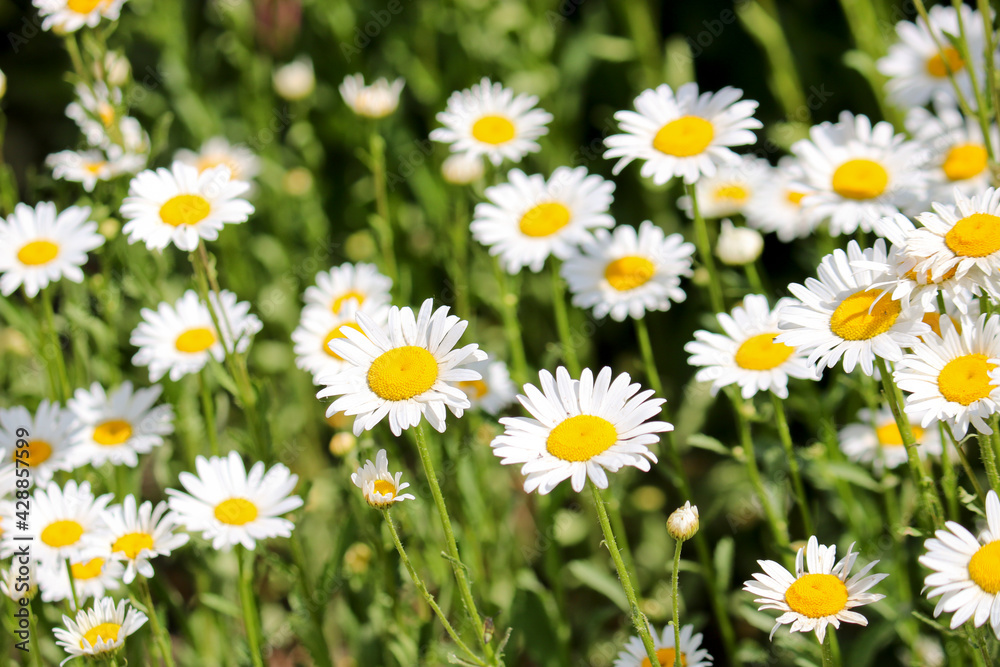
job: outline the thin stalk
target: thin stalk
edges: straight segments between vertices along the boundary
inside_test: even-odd
[[[963,468],[971,484],[981,503],[985,504],[986,499],[986,495],[979,482],[977,475],[960,443],[955,438],[949,429],[942,429],[946,432],[948,439],[952,444]]]
[[[65,561],[71,592],[71,596],[74,607],[74,611],[80,611],[80,606],[75,583],[75,579],[70,560],[67,556]]]
[[[318,638],[323,650],[321,654],[321,667],[333,667],[330,658],[330,650],[323,631],[323,603],[312,598],[312,592],[314,588],[309,582],[305,559],[301,542],[301,537],[299,531],[293,531],[290,543],[293,558],[298,576],[299,584],[302,589],[302,594],[312,622],[314,626],[313,632]]]
[[[631,618],[642,642],[645,650],[652,664],[659,665],[654,642],[650,633],[647,620],[639,607],[638,600],[628,571],[623,561],[607,512],[604,500],[598,488],[592,481],[588,479],[606,544],[614,562],[620,582],[629,604]]]
[[[416,441],[422,464],[446,537],[448,554],[459,589],[463,604],[473,626],[480,647],[483,651],[488,664],[495,664],[493,647],[484,639],[484,626],[475,603],[464,565],[461,560],[454,534],[452,524],[438,480],[422,423],[416,426]]]
[[[945,437],[943,432],[946,427],[942,421],[938,424],[940,440],[942,444],[942,454],[941,459],[942,475],[941,482],[942,490],[945,496],[945,502],[947,506],[947,514],[949,519],[957,521],[958,519],[959,505],[957,496],[958,484],[958,480],[954,462],[948,452],[945,445]]]
[[[675,645],[675,660],[674,667],[682,667],[680,645],[681,647],[680,632],[679,609],[679,574],[680,558],[683,542],[684,541],[676,538],[673,564],[672,581],[672,600],[673,622]]]
[[[753,293],[758,294],[767,295],[755,261],[753,262],[749,262],[744,265],[744,270]]]
[[[30,632],[29,643],[32,667],[43,667],[39,643],[38,614],[35,610],[41,604],[40,597],[37,601],[31,601],[29,609],[29,616]]]
[[[385,141],[377,131],[373,131],[370,140],[371,169],[374,182],[376,210],[379,223],[376,227],[380,241],[383,260],[387,276],[391,278],[394,286],[398,286],[398,272],[394,247],[394,236],[391,223],[386,185]]]
[[[709,282],[708,286],[711,304],[714,312],[719,313],[725,310],[722,288],[712,252],[712,248],[706,222],[700,212],[697,200],[696,189],[693,184],[684,184],[691,202],[696,235],[696,244],[700,258],[709,275]]]
[[[779,435],[788,461],[794,491],[802,518],[806,535],[815,535],[798,463],[795,453],[783,401],[779,396],[772,391],[770,393],[775,412]]]
[[[983,434],[979,434],[978,439],[981,459],[986,470],[990,486],[995,491],[1000,489],[1000,472],[998,472],[998,464],[996,458],[996,453],[992,446],[990,436]]]
[[[657,396],[663,396],[663,389],[661,379],[658,370],[656,366],[646,321],[644,317],[634,319],[636,334],[640,349],[647,377],[651,387]]]
[[[979,120],[991,166],[996,166],[996,157],[990,136],[990,127],[991,123],[989,106],[981,88],[978,84],[978,78],[974,67],[970,66],[965,68],[969,77],[970,83],[973,90],[977,105],[976,114]],[[964,2],[953,0],[953,5],[956,10],[956,17],[959,29],[959,38],[956,43],[960,49],[960,56],[965,63],[974,63],[969,49],[964,21],[961,10]],[[986,60],[990,62],[993,52],[989,51]],[[942,55],[942,60],[947,64],[947,58]],[[992,31],[992,27],[986,31],[989,35]],[[992,41],[988,35],[987,40]]]
[[[259,621],[259,616],[256,605],[256,600],[253,588],[253,561],[248,568],[245,560],[253,558],[253,553],[240,546],[237,549],[239,587],[241,604],[251,660],[254,667],[263,667],[263,660],[261,651]]]
[[[839,667],[839,662],[835,660],[833,649],[833,637],[834,631],[832,627],[828,627],[826,636],[822,644],[822,667]]]
[[[200,394],[208,436],[209,443],[212,456],[220,456],[220,451],[216,423],[216,419],[214,405],[214,401],[208,386],[204,371],[198,373],[200,389]]]
[[[995,62],[992,56],[996,51],[996,46],[994,42],[994,31],[991,19],[992,13],[988,0],[977,0],[977,5],[983,19],[986,42],[984,52],[989,55],[985,58],[987,87],[994,114],[1000,113],[1000,92],[997,87],[996,68]],[[986,135],[983,140],[988,144],[992,144],[992,140]]]
[[[495,257],[493,262],[495,275],[500,289],[501,313],[505,333],[510,350],[513,379],[517,385],[521,386],[528,381],[528,372],[524,346],[517,315],[517,296],[510,292],[507,277],[498,261]]]
[[[45,327],[52,350],[52,358],[45,361],[55,362],[58,387],[52,387],[54,398],[64,403],[71,397],[71,385],[69,380],[61,343],[54,319],[54,311],[50,287],[41,290],[41,299],[45,321]]]
[[[141,602],[146,608],[151,630],[154,636],[157,647],[167,667],[175,667],[171,648],[169,635],[164,628],[160,625],[157,612],[153,602],[148,583],[144,577],[140,576],[137,579]]]
[[[478,665],[485,667],[486,663],[475,654],[462,640],[438,605],[414,567],[405,551],[388,509],[383,509],[382,513],[395,545],[397,551],[412,580],[418,591],[437,616],[448,634],[459,648],[472,660]]]
[[[581,368],[570,328],[568,311],[565,300],[565,291],[562,277],[560,275],[557,263],[552,259],[551,268],[552,300],[558,332],[561,344],[563,359],[572,377],[579,377]]]

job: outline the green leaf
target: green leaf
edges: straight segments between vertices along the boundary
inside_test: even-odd
[[[598,567],[595,563],[585,560],[573,560],[567,566],[568,571],[583,584],[604,595],[618,606],[622,611],[627,612],[629,608],[628,601],[617,578]]]
[[[686,443],[690,446],[706,450],[728,457],[732,457],[732,451],[723,444],[722,442],[715,438],[702,433],[696,433],[688,436]]]

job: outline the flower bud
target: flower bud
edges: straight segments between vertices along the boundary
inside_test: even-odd
[[[484,173],[484,167],[482,159],[477,156],[471,156],[465,153],[455,153],[446,158],[443,163],[441,169],[443,177],[448,183],[456,185],[466,185],[481,179]]]
[[[697,506],[692,506],[688,500],[683,507],[677,509],[668,517],[667,524],[668,533],[676,540],[684,541],[693,537],[697,532],[699,528],[699,514]]]
[[[716,254],[724,264],[735,266],[740,266],[754,262],[761,254],[764,243],[762,235],[756,230],[745,227],[734,227],[730,220],[726,219],[722,221],[721,231],[717,241]]]
[[[329,451],[336,456],[344,456],[355,448],[357,440],[351,432],[345,432],[336,433],[331,439],[329,445]]]
[[[309,96],[315,88],[315,76],[312,61],[307,57],[302,57],[277,69],[273,75],[273,84],[276,92],[283,98],[290,101],[296,101],[301,100]]]

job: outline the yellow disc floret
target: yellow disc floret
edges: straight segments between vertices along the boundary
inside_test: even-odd
[[[637,256],[628,256],[612,261],[606,266],[604,274],[607,281],[616,291],[627,291],[641,286],[650,281],[655,273],[655,266],[648,258]]]
[[[562,460],[574,462],[587,461],[609,449],[617,442],[618,434],[614,426],[604,418],[590,415],[577,415],[564,420],[551,431],[546,442],[547,451],[552,455]]]
[[[701,117],[688,115],[681,117],[662,126],[653,138],[653,147],[662,153],[676,157],[688,157],[700,154],[708,147],[715,135],[714,127],[711,122]]]
[[[987,398],[995,387],[992,383],[989,373],[995,369],[997,365],[989,362],[987,356],[983,354],[968,354],[953,359],[947,363],[941,371],[938,378],[938,386],[944,399],[967,406],[978,400]]]
[[[844,610],[848,600],[848,593],[845,583],[838,577],[831,574],[805,574],[797,579],[785,592],[785,601],[792,610],[809,618],[816,619],[834,615]]]
[[[433,355],[423,347],[415,346],[405,346],[386,351],[374,360],[368,372],[367,379],[369,388],[379,397],[391,401],[403,401],[419,395],[431,389],[438,377],[438,364]]]
[[[892,300],[888,294],[876,289],[870,289],[857,292],[845,298],[831,315],[830,328],[834,334],[845,340],[868,340],[888,331],[893,325],[901,312],[901,306],[899,301]]]

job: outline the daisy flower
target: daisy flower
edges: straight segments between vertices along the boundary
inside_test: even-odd
[[[42,19],[42,30],[53,30],[61,34],[74,32],[85,26],[93,28],[99,24],[102,18],[113,21],[118,19],[125,0],[32,0]]]
[[[82,604],[89,599],[99,599],[105,596],[107,591],[116,591],[120,588],[124,569],[121,563],[101,557],[95,557],[69,565],[73,574],[73,583],[78,601]],[[67,599],[72,609],[76,609],[70,581],[65,560],[42,565],[38,571],[37,578],[43,602],[60,602]]]
[[[348,363],[330,348],[329,344],[333,339],[346,337],[341,327],[349,327],[360,331],[357,321],[358,306],[356,299],[349,299],[336,313],[315,304],[307,305],[303,310],[298,328],[291,333],[296,359],[296,366],[313,374],[314,384],[321,384],[319,379],[335,373],[343,368]],[[385,304],[365,311],[380,327],[387,322],[389,308]]]
[[[405,84],[402,78],[397,78],[390,84],[386,78],[380,78],[370,85],[365,87],[364,77],[361,73],[347,76],[339,87],[339,91],[346,104],[358,115],[370,118],[382,118],[394,112],[398,106],[400,95]]]
[[[176,515],[173,520],[192,531],[202,533],[203,538],[212,541],[213,549],[220,550],[239,544],[250,550],[255,549],[256,541],[276,537],[289,537],[295,524],[280,516],[300,507],[303,503],[300,497],[291,495],[298,481],[297,475],[291,473],[287,467],[277,462],[265,473],[264,462],[256,462],[247,473],[241,457],[235,452],[230,452],[227,457],[196,458],[197,475],[187,472],[181,472],[178,479],[188,493],[168,488],[169,506]]]
[[[148,621],[147,616],[139,610],[132,608],[127,600],[122,600],[117,603],[109,596],[96,601],[91,609],[78,611],[75,620],[63,615],[64,628],[54,628],[57,643],[70,655],[60,665],[79,657],[104,657],[120,649],[124,644],[125,638],[134,633]]]
[[[946,522],[946,530],[937,530],[934,537],[923,542],[927,552],[917,559],[923,565],[934,572],[924,579],[925,587],[931,587],[926,596],[930,599],[940,596],[934,611],[935,619],[943,612],[953,613],[950,626],[954,630],[971,619],[975,627],[980,627],[988,621],[995,635],[1000,639],[1000,543],[1000,500],[994,490],[987,492],[986,506],[987,528],[980,533],[979,540],[963,526],[953,521]]]
[[[205,141],[197,152],[186,149],[178,150],[174,156],[174,160],[196,168],[199,174],[219,166],[229,167],[231,180],[240,181],[250,181],[260,172],[260,160],[247,146],[240,144],[233,145],[225,138],[218,135]]]
[[[452,93],[447,102],[446,110],[437,114],[437,119],[444,127],[433,130],[429,135],[432,140],[450,144],[451,153],[463,152],[471,156],[482,156],[497,166],[505,159],[518,163],[526,154],[539,151],[538,138],[548,133],[546,125],[554,119],[551,114],[536,107],[538,96],[522,94],[515,97],[513,91],[484,77],[480,83],[466,90]]]
[[[694,634],[694,628],[691,624],[680,627],[680,663],[686,667],[708,667],[713,664],[714,659],[705,648],[701,648],[702,633]],[[676,662],[676,650],[673,623],[668,623],[659,636],[654,630],[652,636],[659,665],[665,667],[671,667]],[[632,636],[625,644],[615,660],[613,667],[646,667],[649,662],[641,637]]]
[[[47,156],[45,163],[53,172],[53,178],[80,183],[86,192],[92,192],[98,181],[108,181],[116,175],[112,164],[101,150],[92,149],[85,151],[76,151],[66,150]]]
[[[946,321],[942,327],[943,337],[928,332],[919,343],[911,345],[912,352],[902,358],[895,370],[894,377],[900,389],[907,392],[905,412],[925,429],[936,420],[948,423],[956,439],[964,438],[970,424],[980,433],[991,434],[992,430],[986,420],[1000,409],[1000,389],[994,372],[1000,359],[1000,316],[983,314],[974,322],[967,322],[960,333]]]
[[[705,219],[717,219],[743,213],[748,205],[771,172],[771,168],[767,161],[750,155],[740,155],[736,161],[719,166],[714,175],[700,178],[695,185],[695,191],[699,212]],[[690,197],[686,195],[678,199],[678,205],[691,220],[695,217]]]
[[[776,561],[757,561],[764,573],[754,573],[754,580],[745,581],[743,590],[758,596],[755,602],[761,604],[760,610],[772,609],[784,612],[776,619],[771,638],[781,625],[791,624],[790,632],[815,632],[819,641],[823,642],[828,625],[839,628],[841,622],[852,623],[867,626],[867,618],[852,609],[884,599],[885,595],[866,592],[885,578],[888,574],[865,575],[880,561],[872,561],[853,576],[848,577],[858,555],[851,544],[845,557],[835,564],[836,547],[820,545],[816,537],[810,536],[807,547],[799,549],[796,558],[794,575]]]
[[[354,485],[361,489],[367,503],[375,509],[387,509],[395,503],[410,499],[416,499],[412,494],[399,494],[410,485],[400,482],[402,473],[398,472],[394,475],[389,472],[386,450],[382,449],[377,452],[375,464],[370,459],[351,476],[351,480]]]
[[[375,264],[363,263],[354,264],[344,263],[327,271],[318,273],[315,279],[316,285],[308,287],[305,291],[304,297],[306,304],[316,304],[337,315],[351,300],[357,301],[357,306],[366,312],[372,313],[391,302],[392,280],[379,272]]]
[[[0,570],[0,593],[18,603],[22,598],[33,599],[38,590],[39,583],[38,568],[34,559],[29,559],[22,556],[12,560],[11,565]],[[28,562],[21,562],[22,557]],[[22,568],[26,568],[27,572],[23,572]]]
[[[915,22],[901,21],[896,24],[896,32],[901,41],[889,47],[889,53],[877,62],[878,71],[890,78],[885,87],[889,101],[901,108],[921,107],[940,94],[957,102],[952,82],[949,78],[949,68],[964,98],[971,104],[976,104],[969,68],[970,64],[963,60],[958,50],[952,46],[945,34],[960,35],[959,16],[954,7],[940,5],[929,8],[930,26],[919,16]],[[983,81],[985,61],[983,54],[986,43],[982,15],[963,4],[961,17],[974,71],[979,81]]]
[[[879,472],[885,467],[893,469],[907,463],[907,456],[902,437],[893,415],[887,407],[883,406],[874,413],[865,407],[856,414],[858,422],[849,424],[840,430],[838,436],[840,448],[851,461],[872,465]],[[931,456],[940,457],[943,451],[940,435],[936,423],[923,428],[918,421],[910,421],[911,431],[917,443],[917,450],[921,457]]]
[[[468,397],[472,408],[480,408],[489,414],[496,415],[506,408],[514,403],[516,392],[508,367],[503,361],[486,359],[468,364],[468,368],[480,373],[482,377],[478,380],[467,380],[456,383],[458,387],[464,391]]]
[[[892,215],[923,201],[929,172],[921,168],[926,160],[925,150],[919,143],[905,140],[903,135],[894,133],[892,125],[884,120],[873,125],[868,117],[844,111],[836,124],[825,122],[811,128],[810,138],[797,141],[791,148],[804,172],[802,187],[806,194],[801,200],[803,213],[813,226],[829,220],[829,231],[834,236],[852,234],[857,228],[870,233],[873,224],[879,217]]]
[[[855,240],[850,242],[846,253],[840,248],[823,258],[817,271],[818,279],[806,278],[805,285],[791,284],[789,289],[801,303],[787,305],[781,309],[780,328],[785,331],[775,340],[809,353],[808,362],[820,368],[834,367],[842,358],[845,372],[851,373],[858,364],[866,375],[874,375],[875,356],[894,362],[902,358],[904,348],[913,346],[931,328],[921,321],[923,311],[917,303],[905,306],[881,289],[870,287],[880,276],[871,270],[854,268],[862,261],[886,264],[885,242],[880,238],[873,248],[862,251]]]
[[[97,223],[90,220],[91,208],[71,206],[57,214],[55,203],[41,202],[34,207],[19,202],[6,220],[0,220],[0,291],[7,297],[22,285],[27,297],[34,297],[51,282],[57,281],[64,277],[72,282],[82,283],[84,275],[81,267],[88,261],[87,253],[103,245],[106,239],[97,232]]]
[[[779,162],[777,168],[772,168],[767,175],[763,176],[743,210],[747,225],[766,233],[774,232],[780,241],[786,243],[809,236],[814,229],[814,223],[803,213],[802,200],[808,192],[801,184],[805,177],[802,169],[795,157],[785,156]]]
[[[182,250],[193,251],[201,240],[215,240],[225,224],[244,223],[254,211],[253,205],[239,197],[251,187],[248,182],[232,179],[229,167],[223,164],[200,172],[194,167],[175,161],[170,169],[162,168],[140,172],[130,183],[129,196],[125,198],[121,207],[121,214],[127,221],[123,228],[131,243],[142,241],[149,250],[161,250],[172,243]]]
[[[126,381],[109,396],[99,383],[93,383],[90,390],[78,389],[68,403],[68,408],[75,416],[78,426],[73,437],[73,453],[78,465],[88,464],[98,466],[106,462],[134,467],[138,464],[138,454],[147,454],[155,447],[163,444],[164,437],[173,433],[173,409],[169,404],[153,407],[162,392],[160,385],[134,391],[131,382]]]
[[[87,560],[100,549],[96,535],[103,527],[103,510],[114,496],[110,493],[94,498],[89,482],[78,483],[70,479],[62,489],[54,481],[43,488],[36,488],[31,499],[31,518],[28,529],[19,531],[19,537],[31,539],[33,557],[44,564],[53,564],[69,558],[72,562]],[[13,532],[5,532],[0,543],[0,555],[6,557],[16,552],[22,542],[15,540]]]
[[[693,244],[685,242],[680,234],[667,235],[650,221],[644,221],[637,230],[629,225],[619,225],[611,232],[602,229],[596,230],[595,235],[584,240],[579,251],[570,257],[561,267],[561,272],[571,291],[573,305],[582,308],[592,308],[595,317],[600,318],[609,315],[616,321],[624,321],[626,317],[643,318],[647,311],[668,311],[672,302],[680,303],[686,299],[686,293],[680,288],[681,278],[692,276],[691,259],[694,252]]]
[[[950,197],[954,188],[959,187],[965,195],[974,195],[990,186],[991,182],[988,166],[988,151],[981,126],[975,117],[966,117],[950,103],[935,102],[936,115],[921,107],[913,108],[906,114],[905,125],[908,131],[929,150],[930,154],[925,168],[930,169],[932,176],[931,201],[942,201]],[[994,147],[1000,146],[1000,131],[993,123],[989,130],[989,140]]]
[[[387,325],[383,328],[363,312],[356,316],[361,330],[342,329],[345,337],[330,341],[331,349],[349,363],[342,370],[319,381],[327,386],[317,394],[318,398],[340,396],[327,408],[327,418],[340,411],[355,418],[353,429],[355,436],[371,429],[387,415],[392,433],[398,437],[404,429],[419,425],[422,415],[439,433],[445,430],[446,407],[458,418],[471,404],[464,391],[455,386],[459,382],[481,379],[481,374],[468,368],[468,363],[487,358],[476,343],[453,349],[469,323],[449,314],[446,305],[433,310],[433,299],[426,299],[415,317],[411,308],[391,307]]]
[[[701,368],[695,376],[697,382],[712,382],[712,395],[720,389],[735,383],[740,386],[742,396],[747,399],[762,391],[771,391],[781,398],[788,398],[788,377],[818,381],[817,370],[807,361],[805,353],[775,340],[781,332],[779,328],[780,310],[796,301],[792,299],[780,299],[773,310],[769,308],[766,296],[750,294],[744,297],[743,304],[734,308],[731,314],[719,313],[716,318],[725,333],[721,334],[700,330],[694,333],[695,339],[683,347],[691,355],[687,363]]]
[[[20,467],[27,466],[30,470],[29,480],[36,485],[46,485],[57,471],[69,471],[76,467],[72,446],[74,432],[77,427],[73,414],[58,404],[43,400],[33,415],[27,408],[20,406],[0,410],[0,443],[10,443],[11,450],[0,444],[0,454],[2,463],[21,461]],[[25,438],[28,443],[27,447],[16,447],[17,433],[20,428],[27,428],[29,435]]]
[[[111,142],[109,135],[120,121],[121,116],[119,110],[124,107],[123,94],[120,88],[108,85],[98,80],[92,87],[80,82],[75,87],[76,100],[68,105],[65,110],[66,116],[76,123],[91,146],[104,147]]]
[[[653,390],[640,391],[641,387],[624,372],[612,381],[612,370],[605,366],[595,378],[591,369],[584,369],[579,380],[572,380],[566,368],[558,367],[555,376],[544,370],[539,373],[541,390],[530,384],[524,386],[525,393],[516,397],[533,418],[511,417],[499,420],[506,430],[492,441],[491,446],[503,465],[522,464],[521,472],[525,475],[524,490],[529,493],[536,490],[541,494],[548,494],[562,481],[570,478],[573,491],[580,492],[588,478],[599,488],[608,488],[608,479],[605,471],[616,472],[624,466],[631,466],[647,472],[657,459],[647,446],[659,442],[658,433],[672,431],[674,426],[666,422],[650,421],[659,415],[665,399],[653,398]]]
[[[644,160],[640,174],[660,186],[675,176],[682,176],[686,184],[694,183],[701,176],[712,177],[721,164],[736,162],[739,158],[729,147],[755,143],[756,137],[752,130],[763,127],[761,122],[752,117],[759,103],[753,100],[741,100],[742,90],[727,86],[715,93],[707,92],[700,94],[696,83],[686,83],[675,91],[666,84],[642,92],[634,101],[635,111],[617,111],[615,117],[624,133],[607,137],[604,158],[620,158],[612,171],[616,175],[635,159]]]
[[[130,343],[140,348],[131,361],[134,365],[149,366],[150,380],[154,383],[167,374],[175,381],[188,374],[200,371],[211,357],[220,362],[225,358],[226,350],[246,351],[249,347],[252,336],[261,330],[263,325],[255,315],[249,314],[250,305],[246,302],[238,302],[236,295],[226,290],[218,294],[210,292],[213,310],[219,315],[220,324],[224,330],[221,340],[208,309],[193,290],[188,290],[175,304],[161,303],[155,311],[144,307],[141,312],[143,320],[131,334]]]
[[[533,272],[539,272],[550,255],[563,259],[569,256],[575,247],[588,238],[588,230],[595,228],[611,228],[615,223],[608,210],[613,200],[614,183],[595,175],[589,175],[585,167],[559,167],[547,181],[540,175],[528,176],[516,168],[508,173],[508,182],[487,188],[484,194],[489,201],[477,204],[471,226],[472,236],[487,248],[492,256],[498,256],[506,271],[514,276],[525,265]]]
[[[154,508],[150,501],[145,501],[137,508],[135,496],[128,494],[122,504],[108,507],[103,518],[107,529],[101,533],[101,538],[110,545],[108,554],[111,560],[124,562],[126,566],[122,580],[130,585],[138,573],[147,579],[153,577],[152,559],[161,556],[168,556],[175,550],[188,542],[189,537],[186,533],[176,532],[179,517],[168,511],[168,503],[160,502]]]

